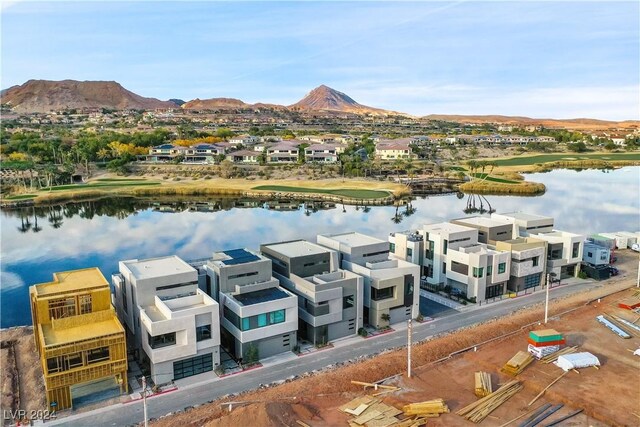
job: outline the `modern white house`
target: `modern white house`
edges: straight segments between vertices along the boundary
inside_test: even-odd
[[[417,233],[424,237],[424,257],[422,261],[424,280],[424,284],[428,289],[437,290],[450,287],[454,293],[461,295],[479,302],[502,294],[506,292],[510,271],[510,254],[492,249],[485,244],[478,242],[478,229],[444,222],[436,224],[426,225]],[[403,248],[398,248],[397,243],[404,244],[407,234],[397,233],[389,237],[390,243],[395,246],[396,254],[401,253]]]
[[[554,222],[554,218],[546,216],[539,215],[520,212],[513,212],[501,214],[493,213],[491,215],[491,219],[499,222],[513,224],[513,237],[525,237],[534,234],[553,232]]]
[[[317,243],[338,252],[339,261],[342,268],[362,276],[364,280],[363,303],[363,311],[364,321],[373,326],[380,327],[419,317],[419,290],[420,266],[399,259],[389,259],[389,242],[355,232],[337,234],[317,235]]]
[[[363,277],[339,268],[338,256],[337,252],[303,240],[262,244],[260,250],[263,255],[272,260],[273,273],[283,287],[298,296],[298,315],[299,319],[298,338],[320,346],[336,339],[356,334],[363,325]]]
[[[151,377],[155,384],[163,384],[186,377],[213,370],[220,362],[220,327],[218,303],[198,288],[198,275],[197,270],[175,255],[143,260],[133,259],[119,262],[119,273],[112,276],[115,304],[118,315],[132,337],[137,359],[150,368]]]
[[[555,230],[551,232],[536,234],[532,234],[531,237],[537,238],[547,242],[547,273],[553,273],[560,279],[577,276],[580,270],[580,264],[582,260],[584,243],[585,236],[568,232]]]
[[[237,358],[247,360],[252,349],[259,358],[264,358],[293,350],[297,343],[298,315],[298,300],[297,296],[281,287],[278,280],[272,276],[272,263],[270,259],[247,249],[236,249],[213,253],[212,259],[203,266],[206,276],[206,292],[219,302],[222,308],[222,344]]]
[[[545,285],[545,274],[547,258],[546,256],[547,244],[544,240],[531,237],[517,237],[519,238],[495,242],[495,248],[499,251],[511,253],[510,268],[510,275],[507,286],[509,291],[516,292]]]

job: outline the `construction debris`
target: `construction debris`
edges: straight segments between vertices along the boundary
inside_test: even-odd
[[[619,327],[614,324],[610,321],[606,319],[603,315],[596,316],[596,320],[611,330],[619,336],[624,339],[628,339],[632,336],[626,332]]]
[[[555,362],[559,356],[563,355],[576,353],[578,347],[577,346],[573,346],[571,347],[567,347],[556,352],[546,356],[540,359],[541,362],[547,364]]]
[[[544,394],[544,392],[557,382],[565,375],[566,375],[568,371],[565,371],[558,377],[542,390],[528,403],[528,406],[530,406],[540,397]]]
[[[404,406],[403,409],[404,414],[408,416],[417,415],[423,417],[439,417],[441,414],[450,412],[448,407],[442,398],[416,403],[409,404]]]
[[[475,372],[475,395],[478,397],[485,397],[493,392],[492,386],[491,375],[486,372]]]
[[[544,329],[546,330],[530,331],[528,339],[528,352],[532,354],[536,359],[540,359],[558,351],[566,342],[564,337],[560,333],[553,329]]]
[[[564,421],[573,417],[579,414],[583,411],[583,409],[579,409],[577,410],[572,412],[567,415],[560,418],[550,423],[545,425],[545,427],[549,427],[557,425]]]
[[[619,302],[618,306],[624,309],[633,310],[640,307],[640,298],[636,295],[638,294],[634,294],[634,296],[623,300]]]
[[[532,355],[526,352],[519,351],[502,367],[501,371],[507,374],[512,376],[516,376],[522,372],[534,359]]]
[[[599,359],[594,355],[588,352],[583,352],[581,353],[577,353],[559,356],[557,361],[554,363],[565,371],[574,370],[578,368],[582,368],[594,366],[600,366]]]
[[[618,322],[625,327],[630,328],[629,331],[636,333],[640,333],[640,326],[636,325],[633,323],[623,318],[619,317],[620,316],[611,315],[610,317],[614,320]]]
[[[383,389],[396,391],[401,389],[400,388],[395,386],[391,386],[374,383],[370,383],[352,380],[351,383],[355,385],[359,385],[364,386],[365,390],[369,387],[371,387],[378,391],[379,388]]]
[[[547,418],[560,409],[565,405],[559,404],[546,409],[540,414],[535,417],[530,421],[520,424],[519,427],[533,427],[537,425]]]
[[[475,423],[479,423],[483,420],[494,410],[523,388],[519,381],[514,380],[505,384],[494,392],[463,408],[455,413],[462,416],[466,419]],[[532,361],[533,358],[528,354]]]

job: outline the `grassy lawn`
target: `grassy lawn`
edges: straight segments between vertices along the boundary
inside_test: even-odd
[[[341,196],[350,198],[369,199],[388,197],[390,193],[386,191],[359,189],[324,189],[273,185],[260,185],[262,186],[253,187],[254,190],[261,190],[285,192],[310,193],[329,194],[337,196]]]
[[[5,200],[18,200],[29,199],[37,197],[36,195],[28,194],[22,194],[20,195],[16,195],[4,197]]]
[[[467,169],[461,166],[449,166],[449,169],[455,171],[460,171],[464,172],[468,170]]]
[[[146,181],[146,179],[144,178],[100,178],[95,180],[95,181],[104,182],[135,182]]]
[[[510,180],[496,177],[488,176],[488,174],[484,173],[472,173],[474,174],[469,174],[473,176],[473,177],[481,179],[481,180],[495,182],[509,184],[519,184],[522,182],[518,181]]]
[[[76,190],[80,190],[102,188],[115,188],[120,187],[141,186],[160,185],[160,182],[112,182],[114,183],[107,182],[102,183],[80,184],[65,185],[50,187],[43,188],[42,191],[53,191]]]
[[[629,153],[596,153],[592,154],[588,153],[571,153],[549,154],[545,154],[530,156],[515,157],[504,159],[492,160],[499,166],[510,166],[531,165],[550,162],[561,161],[597,160],[612,161],[617,160],[640,161],[640,152],[631,152]]]

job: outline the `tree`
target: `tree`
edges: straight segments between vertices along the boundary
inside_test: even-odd
[[[581,141],[577,141],[579,142],[568,144],[567,143],[567,147],[570,151],[579,153],[588,151],[587,147],[585,143]]]

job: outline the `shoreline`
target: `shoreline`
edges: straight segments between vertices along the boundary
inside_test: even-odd
[[[90,180],[83,184],[78,184],[56,191],[41,190],[3,197],[0,203],[0,208],[15,208],[52,205],[68,202],[76,202],[122,196],[130,197],[179,196],[224,196],[255,199],[276,198],[305,201],[315,200],[352,205],[391,205],[406,197],[413,197],[410,186],[390,181],[333,178],[322,180],[298,179],[284,179],[272,180],[226,179],[220,178],[208,179],[169,181],[161,179],[153,175],[116,176],[111,174],[105,174]],[[512,180],[509,176],[530,173],[541,173],[559,169],[614,169],[626,166],[640,166],[640,160],[621,160],[585,159],[583,155],[565,153],[567,158],[543,163],[504,165],[497,164],[491,171],[491,177],[501,179],[505,177],[512,182],[500,182],[491,178],[487,179],[475,178],[451,189],[471,194],[534,196],[544,194],[546,187],[541,183],[527,181],[525,176]],[[362,191],[387,192],[387,196],[363,198],[328,193],[341,191],[354,192]],[[300,189],[301,191],[289,191],[255,190],[261,186],[274,186]],[[484,161],[507,161],[513,159],[542,156],[536,155],[480,159]],[[460,163],[466,165],[468,161]]]

